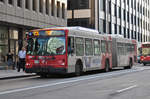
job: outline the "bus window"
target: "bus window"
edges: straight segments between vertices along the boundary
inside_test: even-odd
[[[85,54],[88,55],[93,55],[93,53],[92,40],[90,39],[85,39]]]
[[[68,54],[73,54],[74,52],[74,38],[73,37],[69,37],[68,40]]]
[[[100,41],[98,40],[94,40],[94,55],[100,55]]]
[[[121,55],[125,55],[125,51],[124,44],[122,43],[117,43],[118,54]]]
[[[79,56],[83,56],[84,54],[84,42],[83,38],[76,38],[76,55]]]
[[[101,44],[101,49],[102,53],[106,53],[106,41],[102,41]]]
[[[111,46],[111,42],[108,42],[108,52],[111,53],[112,52],[111,49],[112,51]]]

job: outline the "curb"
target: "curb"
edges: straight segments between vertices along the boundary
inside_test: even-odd
[[[4,77],[0,77],[0,81],[1,80],[14,79],[19,78],[23,78],[27,77],[38,76],[36,74],[33,74],[29,75],[22,75],[14,76],[10,76],[6,77],[8,76]]]

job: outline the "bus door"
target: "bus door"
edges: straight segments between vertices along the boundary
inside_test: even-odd
[[[75,42],[74,37],[68,37],[68,48],[67,46],[68,54],[68,73],[76,72],[75,71],[75,65],[76,61],[75,52],[75,48],[74,43],[75,45],[74,40]]]
[[[125,65],[127,60],[126,58],[125,51],[125,47],[123,43],[117,43],[118,55],[118,66],[127,66]]]

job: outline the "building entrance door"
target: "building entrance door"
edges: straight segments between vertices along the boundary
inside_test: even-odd
[[[18,52],[18,40],[14,39],[12,40],[10,40],[10,51],[13,53],[14,57],[14,61],[16,64]]]

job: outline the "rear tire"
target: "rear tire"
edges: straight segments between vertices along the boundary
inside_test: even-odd
[[[146,66],[146,63],[143,63],[144,66]]]
[[[123,69],[131,69],[133,65],[132,60],[130,60],[129,65],[130,66],[127,66]]]
[[[109,62],[107,60],[105,64],[105,69],[104,70],[105,72],[109,72],[110,70],[109,66]]]

